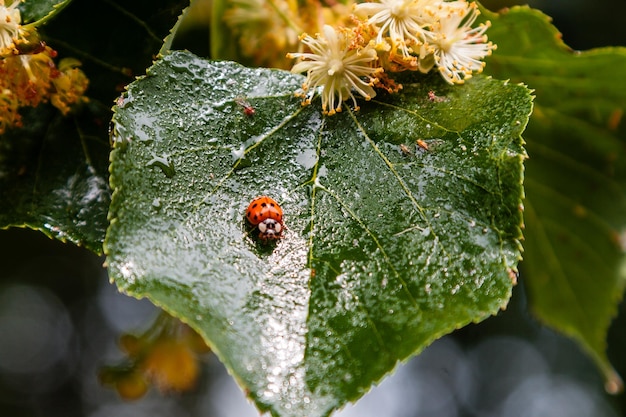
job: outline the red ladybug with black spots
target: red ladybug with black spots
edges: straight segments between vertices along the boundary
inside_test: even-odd
[[[246,211],[246,219],[252,226],[256,226],[259,231],[259,238],[264,241],[279,239],[283,237],[282,233],[285,228],[283,221],[283,210],[277,202],[268,196],[259,196],[251,201]]]

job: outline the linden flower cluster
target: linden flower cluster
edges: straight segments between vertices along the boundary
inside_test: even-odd
[[[18,7],[19,1],[15,1],[8,6],[5,5],[4,0],[0,0],[0,135],[8,128],[21,126],[20,108],[28,106],[35,107],[41,103],[49,101],[65,115],[70,111],[70,106],[87,100],[83,95],[88,85],[88,79],[78,67],[80,63],[76,60],[66,59],[61,61],[58,68],[52,59],[56,57],[56,52],[39,40],[35,32],[24,30],[21,24],[21,17]]]
[[[388,73],[417,69],[425,74],[435,67],[449,84],[461,84],[475,73],[480,73],[484,67],[483,59],[491,54],[496,46],[487,40],[485,33],[490,23],[473,26],[479,13],[476,3],[463,0],[448,1],[436,0],[379,0],[358,4],[354,7],[355,27],[348,29],[324,26],[322,32],[313,37],[305,34],[300,38],[307,51],[287,54],[288,58],[297,58],[298,62],[292,68],[293,73],[305,72],[307,77],[303,87],[305,99],[303,104],[310,104],[310,91],[320,89],[322,100],[322,111],[330,116],[341,110],[342,101],[351,98],[357,110],[355,92],[367,100],[377,95],[373,87],[381,87],[392,93],[402,87],[395,85]]]
[[[241,50],[244,55],[252,58],[255,64],[265,66],[275,64],[281,57],[281,51],[288,46],[293,46],[297,41],[298,34],[297,29],[297,9],[295,3],[281,0],[269,2],[265,0],[229,0],[230,7],[224,14],[224,20],[229,27],[239,35]],[[288,15],[293,18],[286,20],[281,17]]]
[[[120,347],[124,352],[126,357],[121,363],[103,367],[100,371],[100,379],[103,384],[111,386],[125,399],[137,399],[146,394],[150,386],[154,386],[162,392],[181,392],[188,391],[194,388],[200,374],[200,355],[208,353],[210,349],[200,335],[187,326],[168,315],[162,313],[148,330],[141,335],[123,334],[119,341]]]
[[[299,40],[298,35],[306,31],[318,32],[324,24],[341,25],[349,25],[351,21],[351,12],[353,5],[353,0],[343,0],[339,2],[323,2],[319,0],[308,0],[304,1],[290,0],[226,0],[228,7],[223,16],[224,22],[239,39],[240,51],[243,56],[251,59],[252,63],[259,66],[289,69],[292,65],[292,60],[285,58],[285,52],[298,47]]]

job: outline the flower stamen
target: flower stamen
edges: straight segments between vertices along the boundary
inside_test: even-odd
[[[0,56],[5,56],[16,53],[15,42],[20,37],[21,23],[21,18],[20,11],[16,8],[20,1],[13,1],[9,6],[5,6],[4,0],[0,0]]]
[[[490,27],[490,22],[471,28],[480,13],[475,3],[467,3],[463,1],[456,1],[454,5],[442,10],[438,23],[433,28],[433,37],[429,45],[429,52],[434,55],[435,64],[445,80],[452,84],[461,84],[472,76],[474,72],[481,73],[485,64],[482,59],[490,55],[496,47],[492,42],[487,42],[486,30]]]
[[[341,104],[350,97],[356,110],[358,107],[356,99],[352,91],[356,92],[367,100],[377,95],[372,86],[376,79],[375,74],[379,70],[372,66],[377,60],[376,52],[372,46],[358,47],[353,46],[354,31],[343,29],[335,30],[332,26],[324,25],[322,34],[317,34],[315,38],[305,34],[301,39],[311,52],[295,53],[288,54],[288,58],[300,58],[299,62],[294,65],[292,72],[296,73],[307,72],[307,78],[302,87],[305,92],[312,88],[322,88],[322,109],[325,114],[332,115],[341,111]],[[309,104],[311,99],[304,99],[303,104]]]

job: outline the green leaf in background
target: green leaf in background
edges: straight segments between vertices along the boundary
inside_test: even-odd
[[[102,240],[108,224],[106,218],[110,201],[110,192],[107,181],[107,161],[101,157],[110,149],[108,139],[92,129],[95,124],[108,124],[109,109],[90,105],[78,116],[62,117],[56,109],[48,105],[41,105],[24,115],[24,128],[11,130],[0,138],[0,225],[4,227],[11,226],[28,227],[42,231],[49,236],[81,245],[98,253],[102,253]]]
[[[15,128],[0,136],[0,228],[15,226],[42,230],[49,236],[81,245],[101,254],[106,227],[110,193],[108,188],[109,126],[113,101],[122,87],[134,78],[129,73],[135,71],[143,73],[163,44],[162,40],[169,33],[186,1],[160,0],[133,4],[128,6],[109,0],[74,0],[69,6],[40,28],[42,36],[51,47],[59,51],[59,58],[78,57],[83,63],[82,69],[90,80],[90,86],[87,92],[91,102],[64,118],[50,106],[42,105],[33,109],[24,109],[23,128]],[[27,16],[36,16],[35,10],[59,10],[60,2],[30,0],[20,5]]]
[[[235,63],[206,61],[184,52],[170,54],[150,68],[147,76],[133,83],[114,114],[114,148],[111,159],[111,182],[114,192],[105,247],[110,274],[121,290],[137,297],[146,297],[195,328],[207,341],[260,409],[278,416],[323,416],[360,396],[397,365],[439,337],[469,323],[479,321],[505,307],[511,293],[520,247],[523,148],[521,136],[531,109],[531,97],[526,87],[478,76],[460,88],[446,85],[438,75],[405,80],[402,94],[378,97],[356,113],[349,109],[332,117],[323,117],[318,99],[306,108],[293,95],[304,77],[265,69],[247,69]],[[284,239],[265,245],[245,223],[244,212],[251,199],[264,193],[278,200],[284,209],[287,228]],[[257,112],[247,116],[237,101],[245,97]],[[416,145],[417,138],[423,140],[429,150]],[[428,100],[432,89],[441,100]]]
[[[606,357],[606,334],[623,293],[626,274],[626,129],[622,116],[626,110],[626,82],[615,74],[626,74],[626,48],[605,48],[579,53],[571,50],[564,45],[557,30],[541,12],[524,7],[516,7],[500,15],[484,12],[493,24],[488,37],[498,45],[497,51],[487,62],[486,71],[496,77],[525,83],[536,92],[535,108],[525,135],[529,157],[526,167],[525,234],[523,276],[530,295],[531,308],[542,321],[577,340],[592,356],[606,377],[608,391],[616,392],[622,385]]]
[[[36,27],[46,22],[66,7],[72,0],[29,0],[27,1],[21,1],[18,7],[19,9],[23,24]]]

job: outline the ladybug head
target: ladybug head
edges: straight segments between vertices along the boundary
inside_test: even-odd
[[[259,237],[264,240],[271,239],[278,239],[282,237],[283,226],[280,222],[272,218],[267,218],[258,224],[259,233],[260,231]]]

